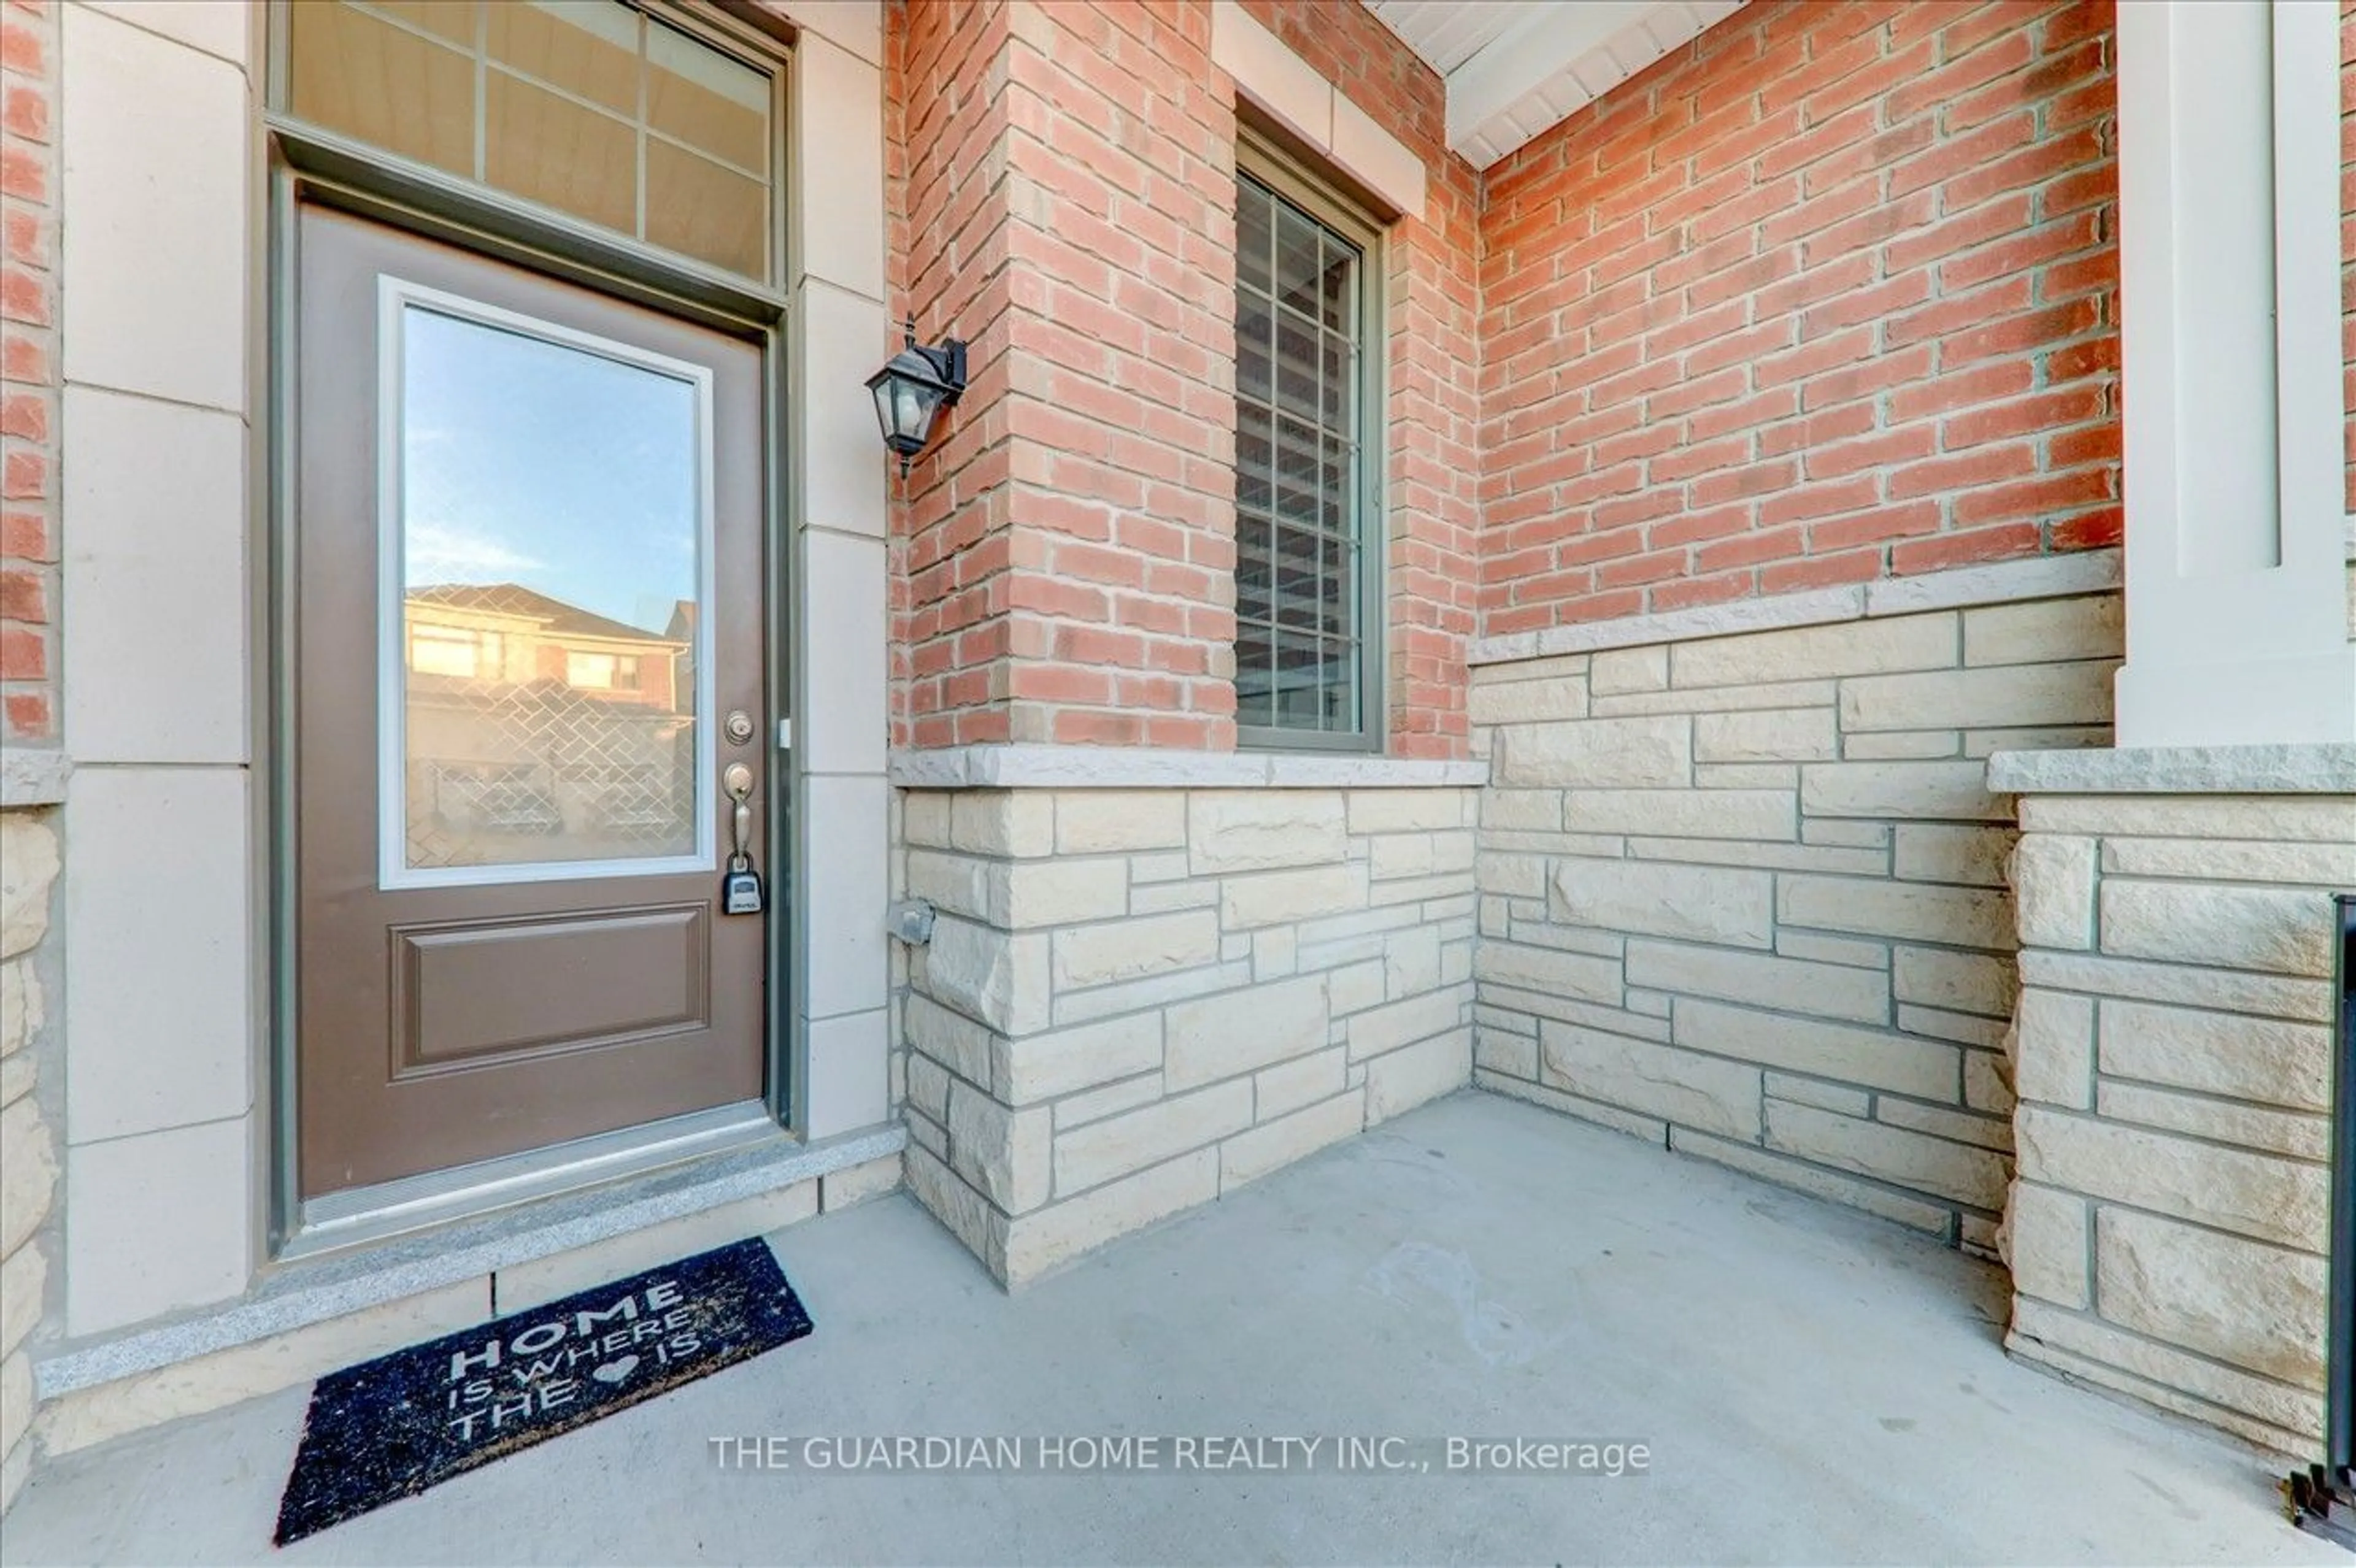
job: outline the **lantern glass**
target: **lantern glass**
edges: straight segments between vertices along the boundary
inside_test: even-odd
[[[938,406],[938,392],[904,380],[895,383],[894,389],[893,426],[895,432],[905,435],[920,446],[928,439],[932,421]]]
[[[888,448],[905,458],[921,450],[930,437],[931,428],[948,390],[928,360],[913,349],[899,354],[869,381],[881,432]]]

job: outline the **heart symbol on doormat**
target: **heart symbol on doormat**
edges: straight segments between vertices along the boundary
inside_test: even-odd
[[[639,1357],[634,1352],[616,1361],[601,1365],[592,1370],[590,1377],[609,1385],[617,1385],[630,1375],[639,1362]]]

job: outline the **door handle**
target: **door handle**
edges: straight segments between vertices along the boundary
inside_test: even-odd
[[[723,914],[758,914],[765,906],[765,893],[759,875],[753,868],[749,847],[753,830],[753,814],[750,801],[754,787],[754,772],[744,763],[732,763],[723,771],[722,783],[732,803],[732,848],[723,883],[721,910]]]
[[[744,763],[733,763],[724,769],[723,776],[723,788],[734,804],[731,867],[741,867],[750,860],[748,846],[752,832],[752,810],[750,803],[754,784],[752,770]]]

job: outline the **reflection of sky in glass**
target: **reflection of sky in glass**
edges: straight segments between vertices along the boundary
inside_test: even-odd
[[[405,313],[403,419],[404,582],[411,589],[445,583],[517,583],[607,617],[661,634],[676,601],[697,596],[695,389],[686,381],[578,350],[411,306]]]

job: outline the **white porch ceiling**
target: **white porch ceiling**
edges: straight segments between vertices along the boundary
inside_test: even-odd
[[[1484,168],[1741,6],[1745,0],[1363,0],[1376,16],[1441,76],[1447,87],[1447,135],[1451,147],[1477,167]]]

